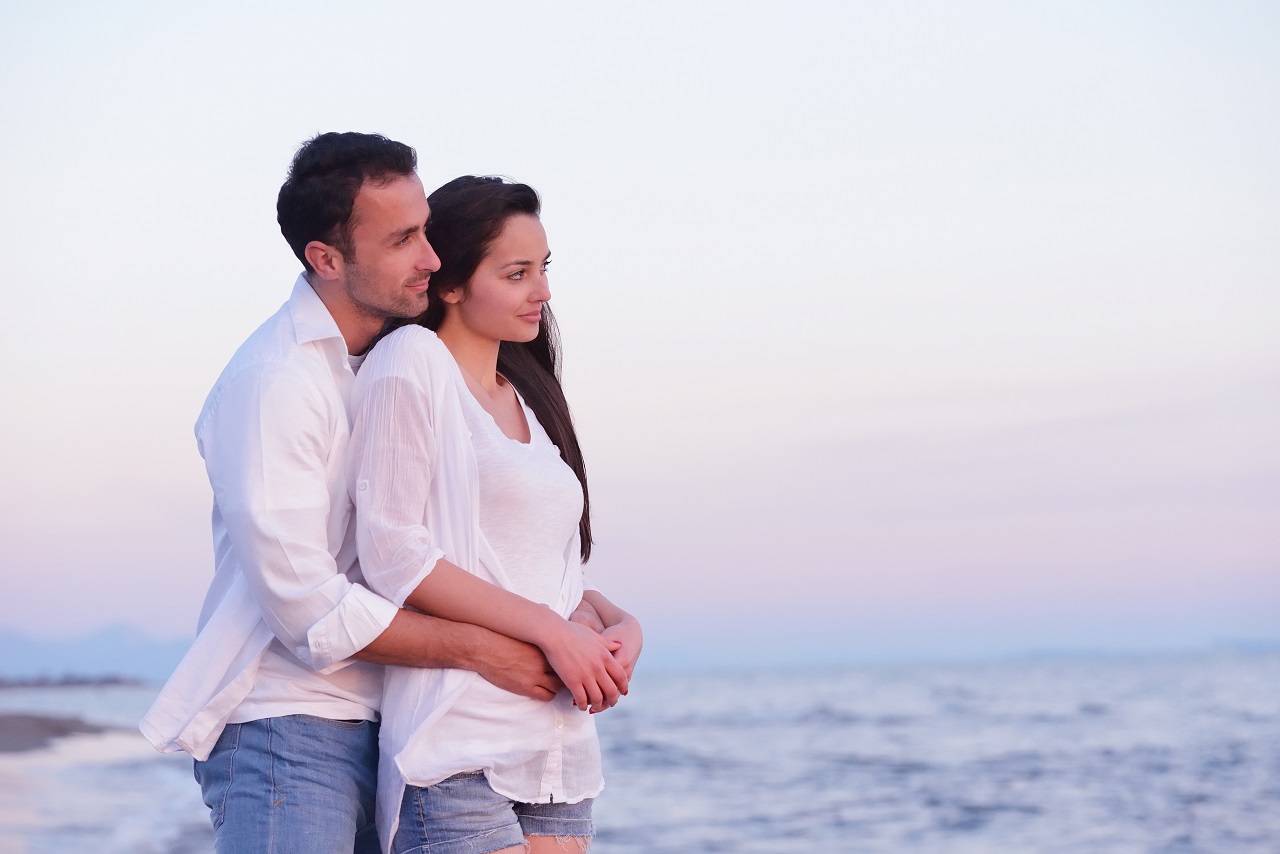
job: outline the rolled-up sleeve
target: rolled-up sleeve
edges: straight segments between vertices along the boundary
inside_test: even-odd
[[[427,378],[415,369],[412,350],[405,350],[403,335],[383,340],[362,369],[353,402],[353,422],[350,452],[348,456],[349,488],[355,504],[357,542],[362,571],[371,588],[400,606],[444,556],[426,523],[437,444]]]
[[[243,372],[227,382],[218,401],[196,432],[225,532],[268,628],[298,659],[322,674],[344,667],[350,658],[388,627],[399,608],[341,573],[334,557],[341,547],[342,527],[331,518],[335,500],[346,501],[341,465],[334,466],[336,419],[346,417],[302,369],[282,362]]]

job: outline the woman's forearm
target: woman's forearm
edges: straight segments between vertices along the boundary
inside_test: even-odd
[[[469,623],[542,647],[551,637],[562,618],[550,609],[490,583],[466,571],[447,560],[437,560],[431,571],[406,599],[406,603],[425,613],[451,620]]]
[[[632,616],[610,601],[598,590],[586,590],[583,594],[583,600],[593,607],[606,628],[617,625]]]
[[[584,591],[583,600],[596,610],[604,624],[603,636],[618,643],[618,647],[613,650],[614,659],[622,666],[629,680],[632,675],[643,646],[643,633],[638,621],[631,615],[612,603],[597,590]]]
[[[423,612],[451,620],[471,623],[538,646],[573,697],[577,707],[582,710],[607,708],[615,704],[620,694],[626,693],[629,676],[624,666],[613,658],[612,653],[621,643],[565,619],[554,611],[480,579],[448,561],[440,559],[405,602]]]

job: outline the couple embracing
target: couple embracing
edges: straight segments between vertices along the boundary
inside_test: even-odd
[[[550,258],[537,195],[529,186],[486,177],[461,177],[425,196],[412,148],[377,135],[327,132],[300,147],[277,201],[280,230],[304,268],[287,303],[244,342],[216,382],[196,423],[196,435],[212,488],[215,571],[193,645],[142,722],[141,730],[159,750],[191,752],[220,854],[268,852],[492,852],[585,850],[594,832],[590,806],[604,785],[592,713],[609,709],[625,694],[642,642],[639,624],[586,582],[581,568],[592,547],[585,467],[559,379],[558,342],[546,276]]]

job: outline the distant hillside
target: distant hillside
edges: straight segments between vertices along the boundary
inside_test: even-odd
[[[55,679],[66,677],[129,677],[151,682],[164,681],[190,645],[190,640],[157,640],[128,627],[110,627],[76,639],[40,639],[9,631],[0,631],[0,677],[12,680]]]

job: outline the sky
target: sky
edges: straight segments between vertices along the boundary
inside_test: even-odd
[[[505,174],[539,189],[553,255],[552,299],[565,341],[565,384],[586,452],[597,541],[589,571],[599,587],[642,619],[653,660],[692,664],[809,663],[1087,650],[1182,650],[1238,641],[1280,641],[1280,156],[1280,9],[1268,2],[856,3],[443,4],[430,2],[154,4],[127,1],[9,8],[0,31],[0,169],[8,283],[0,289],[7,404],[0,428],[1,629],[62,638],[121,624],[160,638],[190,636],[212,568],[209,490],[191,431],[205,394],[236,346],[286,299],[298,269],[274,222],[274,199],[296,146],[322,130],[377,131],[415,146],[428,189],[460,174]]]

